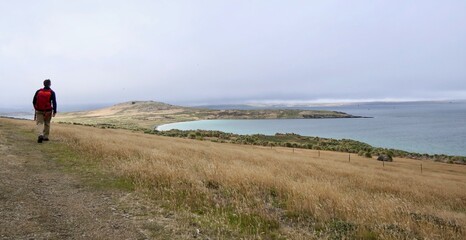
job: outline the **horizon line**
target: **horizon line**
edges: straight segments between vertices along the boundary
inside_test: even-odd
[[[130,102],[158,102],[175,105],[197,106],[220,105],[236,105],[259,106],[282,105],[320,105],[333,104],[338,105],[369,103],[394,103],[427,102],[459,102],[466,101],[466,99],[448,99],[444,98],[440,99],[419,99],[397,98],[383,98],[379,99],[328,99],[306,100],[250,100],[228,101],[224,102],[220,101],[185,101],[143,100],[113,101],[89,103],[90,102],[83,103],[69,102],[64,104],[60,104],[61,106],[65,105],[77,107],[77,106],[94,105],[112,105]],[[0,108],[6,109],[10,109],[30,107],[29,104],[19,105],[12,106],[10,103],[8,106],[0,106]]]

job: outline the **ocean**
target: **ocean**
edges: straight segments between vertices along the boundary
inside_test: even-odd
[[[32,105],[31,106],[27,106],[5,107],[0,107],[0,116],[9,117],[32,120],[34,119],[34,109]],[[58,114],[61,112],[86,111],[112,106],[113,104],[104,103],[106,104],[70,104],[60,105],[60,102],[58,105]]]
[[[451,102],[418,102],[396,103],[367,103],[356,105],[325,107],[299,108],[306,109],[341,111],[354,115],[363,116],[372,118],[328,119],[307,119],[255,120],[207,120],[176,123],[159,126],[158,130],[178,129],[183,130],[213,130],[241,134],[261,134],[272,135],[276,133],[294,133],[306,136],[314,136],[339,139],[351,139],[361,141],[377,147],[391,148],[420,153],[466,156],[466,101],[453,101]]]

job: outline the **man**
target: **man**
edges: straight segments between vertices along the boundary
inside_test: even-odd
[[[38,135],[39,133],[38,139],[38,143],[42,143],[44,141],[49,141],[50,125],[51,120],[52,116],[55,117],[57,110],[57,106],[55,93],[50,87],[52,82],[47,78],[43,83],[44,87],[36,91],[33,100],[33,104],[35,111],[35,118],[37,127]]]

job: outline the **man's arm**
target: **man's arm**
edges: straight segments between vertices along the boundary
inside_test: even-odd
[[[51,99],[53,108],[53,116],[55,116],[57,111],[57,108],[56,95],[54,91],[52,91]]]
[[[39,91],[38,89],[35,93],[34,98],[33,96],[33,101],[32,102],[35,110],[35,107],[37,99],[37,95]]]

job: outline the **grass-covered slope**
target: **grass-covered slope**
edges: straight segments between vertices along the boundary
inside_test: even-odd
[[[261,134],[247,135],[242,135],[218,131],[200,130],[181,130],[173,129],[168,131],[148,130],[144,132],[164,136],[187,138],[217,142],[242,144],[249,145],[267,146],[272,147],[276,146],[292,148],[297,148],[319,150],[334,151],[350,153],[355,153],[359,155],[368,157],[384,155],[391,157],[399,157],[423,160],[432,160],[447,163],[466,164],[466,156],[454,156],[442,154],[435,154],[435,155],[416,153],[395,149],[390,149],[378,147],[374,147],[366,143],[349,139],[337,139],[303,136],[292,133],[278,133],[274,135],[265,135]]]
[[[155,236],[165,228],[157,219],[152,218],[150,209],[163,209],[172,216],[177,216],[178,228],[174,232],[195,233],[198,239],[212,239],[462,239],[466,231],[466,166],[439,163],[431,161],[422,162],[422,172],[419,161],[395,157],[395,162],[383,163],[353,154],[350,162],[346,153],[301,149],[230,144],[160,136],[113,129],[103,129],[72,125],[54,124],[53,129],[53,142],[70,146],[87,162],[95,164],[104,172],[110,172],[132,183],[137,191],[145,192],[152,202],[145,214],[137,217],[145,220],[144,227]],[[32,122],[28,125],[21,121],[19,127],[33,128]]]

